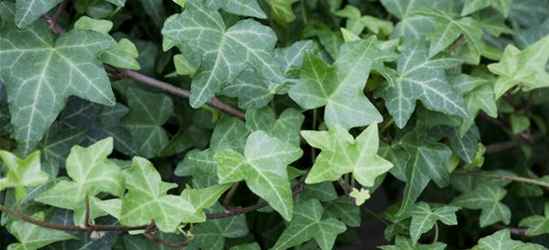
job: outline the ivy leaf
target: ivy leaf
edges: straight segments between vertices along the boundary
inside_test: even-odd
[[[528,217],[525,218],[520,221],[519,226],[529,228],[526,232],[527,237],[528,236],[535,236],[549,233],[549,203],[546,203],[544,209],[545,216],[536,215]]]
[[[422,234],[427,232],[432,229],[435,224],[439,221],[447,225],[457,225],[457,219],[455,213],[461,208],[453,206],[445,206],[439,207],[432,209],[429,204],[424,202],[416,203],[413,208],[408,212],[412,217],[410,228],[410,232],[411,238],[415,245],[418,241]]]
[[[359,227],[361,224],[361,208],[353,203],[347,196],[341,196],[335,200],[329,202],[325,205],[324,210],[324,214],[330,217],[335,218],[341,221],[350,227]]]
[[[381,0],[381,3],[389,13],[397,17],[401,21],[396,26],[391,37],[394,38],[401,37],[417,39],[424,38],[432,29],[435,23],[429,16],[415,15],[414,11],[426,7],[435,5],[440,1],[432,0]]]
[[[464,193],[455,199],[452,204],[466,208],[473,209],[481,209],[480,224],[481,227],[485,227],[493,224],[501,220],[504,224],[509,224],[511,217],[511,212],[508,206],[500,202],[508,192],[505,189],[497,185],[492,185],[481,183],[471,191]]]
[[[122,124],[131,134],[136,144],[141,155],[148,158],[151,158],[160,154],[163,148],[169,141],[168,135],[162,126],[169,118],[173,111],[173,103],[170,97],[164,94],[154,94],[135,88],[130,88],[127,92],[128,103],[130,111],[127,115],[122,118]]]
[[[346,227],[344,223],[334,218],[322,219],[323,209],[319,201],[315,199],[311,199],[296,206],[294,210],[294,218],[287,227],[277,241],[272,250],[280,250],[287,249],[308,241],[314,239],[320,248],[324,250],[332,249],[335,242],[336,236],[346,231]]]
[[[464,5],[462,10],[461,13],[462,16],[468,15],[475,12],[486,8],[490,6],[496,9],[502,13],[504,17],[508,17],[509,13],[510,13],[513,0],[467,0]]]
[[[508,229],[498,231],[491,235],[480,239],[477,247],[483,250],[500,250],[515,249],[524,243],[523,242],[512,240]]]
[[[368,39],[345,43],[342,47],[336,62],[331,67],[322,60],[311,53],[306,53],[300,75],[301,80],[289,90],[290,97],[305,109],[312,109],[325,106],[324,117],[326,124],[331,127],[338,123],[345,128],[349,128],[377,123],[382,121],[382,117],[374,106],[364,95],[363,91],[372,66],[379,60],[383,60],[383,52],[377,48],[377,41],[374,36]]]
[[[36,250],[55,242],[69,240],[77,239],[76,237],[68,233],[62,231],[44,228],[27,222],[21,221],[15,221],[8,227],[9,231],[20,243],[13,243],[8,246],[7,250]]]
[[[164,7],[163,0],[137,0],[142,3],[143,8],[147,15],[151,18],[153,22],[157,27],[161,27],[163,22],[165,19],[165,12]]]
[[[15,22],[18,27],[24,28],[30,25],[64,0],[53,0],[49,1],[33,0],[17,0],[16,3]]]
[[[434,9],[425,9],[417,12],[417,13],[434,17],[436,24],[430,35],[430,41],[429,56],[431,57],[437,54],[446,48],[459,38],[461,34],[464,36],[470,48],[478,54],[482,52],[483,47],[482,46],[481,40],[483,33],[479,23],[475,19],[468,17],[458,19],[450,12],[442,11]]]
[[[303,152],[298,148],[268,135],[262,131],[256,131],[251,133],[247,140],[243,155],[232,149],[225,149],[217,152],[214,158],[217,165],[217,173],[220,183],[231,183],[245,180],[250,190],[268,202],[271,207],[281,214],[284,219],[290,221],[292,217],[292,193],[287,173],[287,166],[302,156]]]
[[[200,222],[206,219],[196,216],[196,208],[188,201],[178,196],[172,195],[168,195],[167,191],[177,186],[176,184],[162,182],[160,175],[151,163],[144,158],[134,157],[132,163],[132,167],[124,171],[126,187],[129,191],[122,199],[122,205],[119,219],[120,223],[129,226],[136,226],[145,224],[149,224],[153,220],[161,231],[166,232],[174,232],[180,223],[185,222]]]
[[[425,131],[422,124],[418,124],[414,130],[403,137],[400,143],[404,149],[408,152],[410,158],[407,163],[416,168],[424,175],[427,176],[436,183],[439,187],[443,187],[449,185],[449,173],[446,164],[452,153],[450,149],[446,145],[436,142],[429,141],[426,137]]]
[[[221,250],[225,247],[226,238],[232,239],[245,236],[249,233],[246,221],[246,217],[243,215],[231,217],[212,220],[208,220],[195,226],[193,233],[195,237],[193,242],[202,249]],[[222,212],[223,210],[220,205],[216,205],[212,211]]]
[[[111,154],[113,150],[113,138],[108,138],[97,142],[87,148],[76,146],[72,148],[66,162],[66,168],[68,176],[71,177],[72,181],[62,181],[51,189],[54,190],[61,188],[65,190],[64,195],[66,199],[72,202],[80,202],[85,200],[86,196],[94,196],[102,192],[111,194],[117,196],[122,196],[124,191],[122,175],[120,168],[117,164],[107,159],[107,156]]]
[[[427,245],[421,244],[415,244],[410,239],[403,236],[397,236],[395,241],[395,245],[391,246],[381,246],[380,249],[385,250],[443,250],[446,248],[446,244],[442,243],[439,242]]]
[[[280,24],[285,26],[289,23],[295,20],[295,16],[292,8],[292,4],[293,4],[300,1],[301,0],[266,0],[269,5],[271,9],[271,14],[276,22]]]
[[[201,106],[218,93],[248,67],[252,67],[275,86],[284,82],[284,78],[277,63],[274,58],[273,51],[277,38],[274,32],[269,28],[249,19],[241,21],[227,29],[225,23],[218,12],[203,5],[203,3],[192,0],[188,2],[184,12],[168,20],[162,31],[163,35],[178,42],[182,42],[193,48],[196,54],[202,55],[202,63],[192,82],[190,101],[192,107],[196,108]]]
[[[391,33],[393,29],[393,25],[391,22],[379,19],[375,17],[367,15],[362,16],[360,10],[356,7],[352,5],[347,5],[342,9],[334,13],[338,16],[347,18],[346,25],[346,30],[348,30],[354,34],[358,35],[363,32],[364,28],[368,28],[369,30],[375,34],[381,33],[386,35]]]
[[[181,197],[185,200],[189,201],[196,208],[197,212],[197,216],[200,217],[205,218],[206,216],[202,209],[208,208],[214,205],[224,192],[229,189],[233,185],[229,184],[221,184],[219,185],[215,185],[208,187],[200,189],[195,189],[187,188],[181,193]]]
[[[114,105],[115,101],[108,78],[97,56],[102,51],[108,48],[110,43],[107,36],[93,31],[75,30],[65,33],[55,41],[45,21],[39,20],[26,29],[19,29],[10,20],[14,19],[13,4],[3,1],[0,5],[0,14],[4,20],[4,24],[0,32],[0,75],[4,81],[7,92],[14,133],[23,154],[28,154],[38,143],[61,110],[71,94],[90,101],[106,105]],[[38,63],[29,64],[30,61]]]
[[[261,250],[260,245],[258,243],[254,242],[255,243],[244,244],[232,247],[228,250]]]
[[[377,177],[383,174],[391,169],[393,165],[388,161],[377,155],[379,142],[379,138],[377,125],[370,125],[370,126],[359,135],[356,139],[351,135],[342,127],[337,125],[329,131],[302,131],[301,133],[304,138],[311,146],[322,150],[305,181],[309,184],[319,183],[327,181],[335,181],[344,174],[352,172],[355,179],[364,187],[372,187]]]
[[[498,99],[508,90],[520,84],[521,87],[526,91],[549,86],[549,74],[545,68],[549,59],[549,51],[544,48],[549,47],[549,35],[548,35],[521,51],[513,45],[508,45],[505,49],[501,60],[497,63],[489,64],[488,69],[499,77],[495,84],[494,89],[496,99]]]
[[[253,17],[263,19],[267,17],[257,2],[257,0],[209,0],[205,2],[210,8],[217,9],[221,8],[225,11],[236,15]]]
[[[299,146],[299,134],[305,116],[295,109],[290,108],[285,110],[279,115],[278,119],[275,119],[275,115],[271,108],[265,108],[260,110],[250,109],[246,112],[246,125],[249,131],[255,131],[262,130],[270,136],[274,137],[280,140],[291,144],[295,146]]]
[[[35,187],[47,181],[49,177],[46,173],[41,170],[40,156],[40,152],[38,151],[30,155],[25,159],[20,159],[16,156],[8,151],[0,150],[0,157],[4,163],[8,170],[5,176],[0,179],[0,190],[8,188],[15,188],[16,200],[19,201],[25,197],[26,193],[26,187]]]
[[[350,191],[349,196],[353,198],[355,201],[356,206],[360,206],[364,204],[366,200],[368,200],[370,197],[370,193],[368,189],[363,189],[362,187],[359,191],[357,188],[353,188],[351,192]]]
[[[427,50],[423,45],[416,44],[407,46],[403,53],[397,62],[397,67],[398,77],[394,86],[387,85],[383,86],[377,94],[385,99],[385,104],[389,112],[395,120],[395,124],[400,128],[404,128],[416,107],[416,100],[420,100],[425,107],[430,110],[442,112],[451,115],[455,115],[466,118],[468,114],[463,98],[453,91],[447,80],[445,70],[456,66],[460,64],[460,60],[452,58],[429,59]]]

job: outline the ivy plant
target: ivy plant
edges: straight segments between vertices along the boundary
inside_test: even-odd
[[[259,250],[368,249],[415,250],[469,249],[478,250],[549,250],[549,44],[549,0],[109,0],[0,0],[0,248],[12,250],[133,250],[150,249]]]

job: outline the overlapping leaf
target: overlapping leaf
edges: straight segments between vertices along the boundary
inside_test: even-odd
[[[313,199],[306,202],[304,202],[295,207],[293,219],[277,241],[272,250],[280,250],[287,249],[308,241],[314,239],[318,245],[323,250],[333,249],[332,248],[338,235],[346,231],[346,227],[345,224],[335,218],[322,219],[323,210],[322,206],[318,200]]]
[[[338,124],[345,128],[349,128],[381,122],[382,118],[378,111],[363,93],[367,79],[374,63],[385,60],[383,51],[378,48],[375,36],[368,39],[345,43],[341,48],[338,59],[332,66],[327,65],[323,60],[310,53],[306,54],[300,74],[301,81],[295,84],[289,91],[290,97],[305,109],[312,109],[325,106],[324,117],[326,123],[330,128]]]
[[[249,19],[241,21],[228,29],[220,15],[217,11],[206,6],[202,3],[192,0],[187,3],[184,13],[169,19],[162,31],[163,35],[176,41],[188,44],[197,54],[201,55],[202,63],[192,82],[190,102],[193,107],[200,107],[218,93],[248,67],[253,68],[274,85],[284,83],[284,78],[277,63],[274,58],[273,51],[277,38],[273,31],[269,28]]]
[[[8,246],[7,250],[36,250],[55,242],[67,240],[76,239],[76,237],[66,232],[50,229],[44,228],[27,222],[21,221],[14,221],[9,227],[9,232],[15,236],[15,238],[21,243],[13,243]]]
[[[412,218],[410,226],[410,233],[412,241],[415,243],[418,241],[422,234],[428,232],[439,221],[447,225],[457,225],[457,220],[455,212],[459,210],[459,207],[451,206],[446,206],[431,208],[429,204],[424,202],[416,203],[409,213]]]
[[[124,171],[126,187],[129,191],[122,199],[122,203],[119,220],[122,224],[130,226],[146,225],[154,221],[158,228],[165,232],[174,232],[180,223],[187,222],[200,222],[205,220],[205,217],[200,217],[196,215],[196,208],[187,200],[181,197],[167,194],[167,191],[177,186],[177,184],[162,182],[160,175],[149,161],[143,158],[135,157],[131,168]]]
[[[37,21],[25,29],[19,29],[12,21],[14,17],[14,5],[8,2],[1,2],[0,7],[0,13],[5,23],[0,31],[0,76],[4,81],[7,92],[14,133],[23,154],[29,154],[36,146],[63,107],[68,97],[74,95],[98,103],[106,105],[114,105],[115,101],[108,78],[100,62],[96,57],[102,51],[108,48],[110,43],[107,36],[93,31],[76,30],[68,32],[55,40],[44,20]],[[30,60],[35,63],[29,64]]]
[[[453,204],[471,209],[481,209],[480,226],[483,227],[493,224],[500,221],[506,224],[510,223],[511,215],[510,208],[501,202],[507,193],[505,189],[496,185],[491,185],[484,183],[478,185],[471,191],[464,193],[453,201]]]
[[[448,82],[446,75],[445,70],[456,66],[460,64],[460,60],[452,58],[429,59],[427,50],[424,46],[417,44],[412,45],[408,45],[397,62],[397,67],[398,77],[394,86],[386,85],[382,87],[378,94],[384,98],[386,107],[394,119],[397,126],[403,128],[407,123],[415,109],[417,100],[420,100],[427,109],[442,112],[447,114],[460,116],[465,118],[468,117],[468,113],[465,102],[461,96],[454,92]]]
[[[286,220],[290,221],[292,217],[293,205],[291,188],[287,172],[287,166],[291,163],[300,158],[303,153],[300,149],[292,145],[270,136],[262,131],[256,131],[251,133],[247,140],[243,155],[232,149],[225,149],[217,152],[214,158],[217,165],[217,173],[220,183],[229,183],[244,180],[250,189],[256,194],[268,202],[270,206],[282,215]]]
[[[36,152],[30,155],[25,159],[20,159],[12,153],[2,150],[0,150],[0,158],[4,163],[8,170],[5,176],[0,179],[0,190],[8,188],[14,188],[16,193],[16,199],[19,201],[26,195],[26,187],[35,187],[47,181],[49,177],[45,172],[41,170],[40,157],[40,152]]]

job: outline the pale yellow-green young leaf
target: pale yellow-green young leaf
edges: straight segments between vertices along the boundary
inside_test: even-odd
[[[348,195],[353,198],[354,198],[356,206],[360,206],[364,204],[366,200],[368,200],[370,197],[370,193],[368,189],[361,188],[359,191],[358,189],[353,187],[353,188],[350,194]]]
[[[6,175],[0,179],[0,190],[8,188],[15,188],[16,198],[19,202],[25,195],[26,191],[26,187],[32,187],[37,186],[47,181],[49,177],[45,172],[41,170],[40,156],[40,152],[38,151],[30,155],[25,159],[21,159],[8,151],[0,150],[0,157],[8,169]]]

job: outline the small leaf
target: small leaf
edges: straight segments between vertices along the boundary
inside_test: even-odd
[[[8,169],[6,176],[0,179],[0,190],[8,188],[15,188],[16,196],[16,200],[19,201],[26,195],[26,187],[35,187],[47,181],[49,177],[46,173],[41,170],[40,157],[40,152],[36,152],[30,155],[25,159],[20,159],[12,153],[2,150],[0,150],[0,157]]]
[[[393,165],[388,161],[377,155],[379,140],[377,125],[371,125],[359,135],[356,139],[340,126],[337,125],[329,131],[302,131],[302,135],[309,144],[314,147],[322,150],[305,181],[309,184],[319,183],[327,181],[335,181],[344,174],[352,172],[355,179],[364,187],[372,187],[377,177],[383,174],[391,169]]]
[[[354,198],[356,206],[360,206],[364,204],[366,200],[368,200],[370,197],[370,193],[368,189],[364,189],[362,188],[359,190],[355,188],[354,187],[349,195],[350,197]]]
[[[545,206],[544,213],[545,211],[545,216],[535,215],[528,217],[525,218],[520,221],[519,226],[529,228],[526,232],[527,237],[528,236],[535,236],[545,234],[549,234],[549,203],[546,203]]]
[[[285,26],[289,23],[295,20],[295,16],[292,8],[292,4],[293,4],[300,1],[305,1],[303,0],[266,0],[269,5],[271,9],[271,14],[276,22],[280,24]]]

